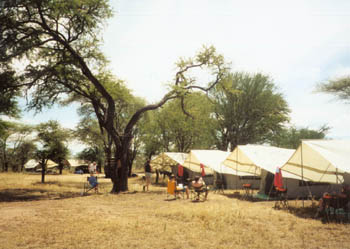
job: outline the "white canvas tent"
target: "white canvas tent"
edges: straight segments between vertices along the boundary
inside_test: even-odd
[[[221,164],[227,158],[227,156],[231,153],[218,150],[191,150],[183,165],[185,167],[189,169],[194,172],[200,173],[201,169],[200,165],[203,164],[206,175],[211,175],[215,172],[214,171],[219,173],[234,174],[237,172]]]
[[[164,170],[170,172],[172,172],[172,167],[176,166],[179,164],[183,165],[183,164],[185,160],[188,155],[187,153],[167,152],[163,152],[151,160],[150,164],[153,169]]]
[[[51,169],[59,166],[58,165],[58,164],[52,161],[53,160],[48,160],[47,163],[46,167],[48,168],[46,169]]]
[[[31,159],[24,166],[26,171],[41,171],[41,167],[38,161]],[[47,163],[46,168],[48,169],[52,169],[59,166],[58,165],[58,164],[52,161],[53,160],[48,160]]]
[[[38,164],[38,162],[36,160],[32,159],[30,159],[24,166],[25,170],[30,171],[35,170],[35,169]]]
[[[242,186],[242,182],[239,176],[252,176],[248,173],[239,172],[224,165],[222,163],[227,157],[231,153],[217,150],[191,150],[188,156],[183,165],[185,167],[191,170],[195,175],[199,175],[201,173],[201,169],[200,165],[203,164],[206,175],[205,180],[207,184],[213,184],[214,180],[214,172],[221,174],[225,187],[229,189],[234,189],[238,186]],[[252,184],[256,185],[253,180]],[[215,177],[219,176],[216,174]]]
[[[255,145],[239,145],[224,162],[225,165],[235,168],[239,171],[253,173],[253,174],[261,177],[259,192],[261,194],[266,194],[270,193],[272,187],[274,175],[277,167],[282,168],[282,173],[284,185],[288,190],[288,198],[298,198],[307,197],[311,194],[319,198],[325,191],[336,190],[340,187],[335,185],[330,185],[310,183],[306,185],[301,182],[302,178],[301,175],[293,174],[284,170],[284,166],[292,156],[296,154],[296,150],[285,149],[271,146]]]
[[[261,175],[261,170],[263,169],[269,172],[274,174],[277,167],[282,167],[288,160],[293,154],[296,150],[289,149],[285,149],[271,146],[259,145],[238,145],[235,149],[226,159],[223,163],[226,166],[236,170],[239,172],[244,172],[259,176]],[[290,173],[286,173],[282,175],[284,177],[296,179],[300,179],[300,177]]]
[[[88,163],[83,160],[75,159],[68,159],[67,162],[68,160],[69,167],[73,168],[84,165],[88,165]]]
[[[350,172],[350,140],[303,140],[301,144],[289,160],[282,167],[283,172],[291,173],[300,176],[306,180],[318,182],[339,183],[343,183],[345,174]]]

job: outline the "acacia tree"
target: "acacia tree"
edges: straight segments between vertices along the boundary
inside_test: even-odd
[[[274,146],[286,148],[296,149],[300,144],[302,139],[324,139],[326,135],[330,128],[329,126],[323,125],[323,126],[318,129],[319,130],[314,130],[307,128],[299,128],[299,129],[295,127],[284,128],[271,136],[269,140],[270,144]]]
[[[113,146],[113,140],[104,127],[99,126],[93,107],[90,102],[87,101],[79,96],[72,95],[70,99],[64,103],[70,103],[74,101],[79,101],[82,105],[77,111],[82,118],[77,127],[76,133],[81,140],[95,150],[97,146],[103,148],[106,160],[105,169],[106,177],[110,177],[109,173],[111,167],[110,163],[115,151],[115,146]],[[117,127],[119,132],[122,133],[130,118],[135,111],[145,105],[145,101],[143,99],[133,96],[123,81],[118,79],[108,72],[103,72],[101,75],[101,81],[104,87],[106,88],[113,98],[115,102],[116,113],[114,122],[119,124]],[[132,132],[133,139],[131,149],[128,150],[127,159],[127,166],[129,169],[129,177],[131,174],[133,162],[140,144],[139,131],[135,125]]]
[[[350,77],[343,77],[338,79],[327,81],[329,82],[322,83],[317,85],[317,91],[327,93],[333,94],[334,95],[338,98],[345,101],[349,102],[350,100]]]
[[[60,126],[58,122],[52,120],[45,123],[40,124],[36,127],[37,131],[37,137],[38,137],[37,141],[41,144],[40,148],[35,151],[35,157],[38,159],[42,169],[42,183],[45,183],[46,166],[49,159],[59,164],[60,169],[60,173],[62,173],[63,160],[65,160],[69,153],[69,151],[67,147],[64,143],[68,141],[70,135],[68,131]]]
[[[13,65],[16,61],[29,62],[25,69],[16,75],[17,85],[32,88],[32,99],[30,106],[40,111],[44,106],[53,104],[65,94],[73,93],[82,97],[89,101],[93,107],[101,129],[105,130],[111,138],[116,149],[115,158],[120,162],[111,170],[111,177],[113,184],[112,192],[126,191],[128,179],[127,155],[130,148],[133,137],[132,133],[135,126],[145,112],[157,109],[171,99],[183,97],[187,91],[195,89],[207,91],[219,82],[227,70],[222,56],[218,55],[213,47],[205,48],[193,59],[181,59],[177,64],[178,69],[168,93],[157,103],[144,106],[133,113],[121,131],[119,122],[115,120],[116,112],[116,104],[112,96],[101,82],[103,75],[97,73],[106,62],[98,47],[100,40],[103,21],[111,16],[112,12],[106,0],[91,0],[87,1],[75,0],[66,1],[62,0],[55,1],[49,0],[3,0],[3,10],[0,13],[0,52],[0,63]],[[196,68],[208,68],[212,76],[211,81],[206,85],[195,85],[197,80],[187,74]]]
[[[167,151],[188,152],[191,148],[202,149],[208,149],[214,144],[211,133],[214,127],[215,122],[211,116],[213,110],[213,106],[209,101],[207,96],[199,92],[196,92],[185,97],[184,106],[188,116],[182,110],[181,101],[178,99],[170,101],[161,109],[156,118],[158,127],[161,131],[161,137],[164,138],[165,144],[168,143],[166,147]]]
[[[33,127],[19,123],[4,121],[3,123],[5,128],[0,134],[0,165],[2,165],[2,170],[7,172],[10,165],[13,171],[16,171],[20,168],[22,168],[29,155],[32,151],[34,145],[29,137],[33,130]]]
[[[277,92],[275,85],[267,76],[260,74],[251,75],[246,73],[235,73],[229,75],[223,80],[222,84],[217,85],[211,92],[214,105],[216,119],[218,127],[215,134],[217,142],[217,148],[226,151],[229,147],[232,151],[239,144],[255,143],[264,142],[275,132],[282,129],[284,123],[289,120],[288,116],[289,110],[286,102],[281,94]]]

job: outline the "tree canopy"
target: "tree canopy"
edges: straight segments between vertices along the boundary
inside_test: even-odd
[[[289,121],[289,111],[288,106],[281,93],[278,92],[276,87],[269,77],[259,73],[254,75],[239,72],[229,74],[226,78],[211,91],[215,115],[218,123],[216,135],[217,147],[222,150],[227,150],[230,146],[232,151],[238,144],[257,143],[261,143],[265,141],[275,132],[281,129],[285,122]]]
[[[169,92],[157,103],[146,105],[134,110],[123,128],[115,118],[117,114],[115,100],[110,92],[103,84],[104,71],[107,61],[99,49],[100,39],[100,32],[105,20],[111,16],[112,12],[106,0],[91,0],[87,1],[75,0],[70,1],[32,0],[4,0],[3,9],[0,13],[0,52],[0,65],[6,65],[15,66],[17,62],[22,62],[24,68],[15,77],[16,86],[31,88],[31,100],[30,107],[40,111],[43,107],[52,105],[65,96],[74,94],[84,98],[91,103],[101,129],[106,131],[111,138],[116,149],[115,159],[121,162],[113,167],[112,174],[113,187],[112,192],[127,191],[128,162],[128,158],[135,126],[145,112],[159,108],[168,101],[175,98],[183,99],[186,94],[194,89],[208,91],[218,83],[225,74],[228,68],[222,55],[218,54],[214,47],[205,47],[192,58],[183,58],[178,61],[175,76],[169,87]],[[204,84],[198,84],[198,80],[189,73],[196,69],[207,70],[212,77]]]
[[[303,139],[324,139],[326,135],[330,128],[324,125],[320,129],[316,130],[311,129],[307,128],[298,128],[294,127],[284,128],[275,134],[270,138],[270,141],[271,145],[284,148],[296,149],[301,143],[302,138]]]
[[[350,77],[348,76],[349,77],[344,77],[329,81],[324,83],[318,84],[317,89],[318,91],[331,94],[336,96],[338,98],[347,102],[350,102]]]

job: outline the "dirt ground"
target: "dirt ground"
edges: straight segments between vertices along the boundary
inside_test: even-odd
[[[108,179],[100,179],[105,191],[99,194],[80,195],[85,176],[68,175],[47,177],[48,183],[44,185],[38,184],[36,176],[18,175],[12,176],[0,174],[8,182],[0,185],[0,248],[189,248],[350,248],[350,224],[325,223],[311,218],[312,214],[301,208],[301,203],[297,201],[290,202],[294,212],[273,209],[274,202],[250,202],[237,199],[227,190],[225,195],[210,193],[206,202],[193,202],[187,199],[175,200],[167,199],[165,187],[152,185],[149,192],[142,192],[142,182],[140,178],[130,179],[130,192],[124,194],[114,195],[108,193],[111,185]]]

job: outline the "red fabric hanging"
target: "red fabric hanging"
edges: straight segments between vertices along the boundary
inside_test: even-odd
[[[276,170],[274,180],[274,186],[277,188],[283,188],[283,181],[281,169],[277,167]]]
[[[204,165],[202,164],[200,164],[201,172],[201,176],[205,176],[205,172]]]
[[[180,164],[178,164],[178,176],[183,176],[183,166]]]

